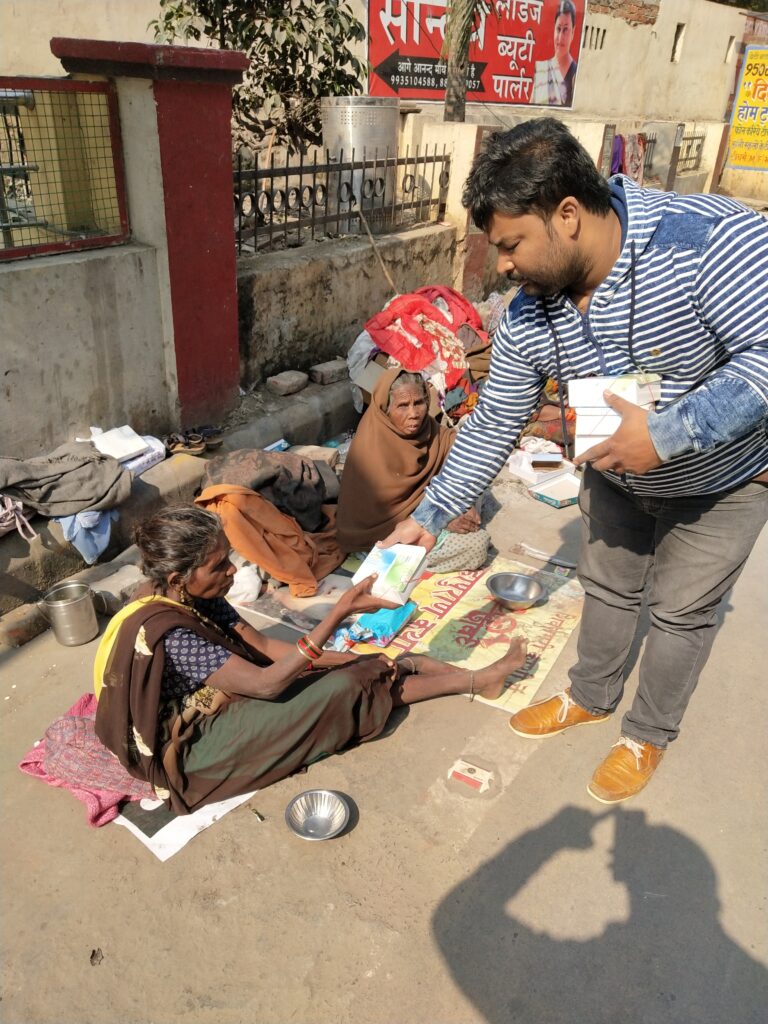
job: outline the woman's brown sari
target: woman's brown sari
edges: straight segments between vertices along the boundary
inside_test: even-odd
[[[269,661],[239,641],[230,638],[186,610],[159,603],[149,603],[122,622],[107,664],[96,717],[96,734],[135,778],[147,780],[176,813],[188,813],[200,806],[266,786],[325,756],[380,734],[392,708],[390,668],[381,658],[362,659],[337,669],[305,673],[275,701],[233,697],[206,685],[189,701],[162,699],[162,681],[165,656],[163,638],[169,630],[182,626],[263,668]]]

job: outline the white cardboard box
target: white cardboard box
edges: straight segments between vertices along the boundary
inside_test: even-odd
[[[574,442],[574,457],[577,458],[589,449],[608,439],[612,434],[592,436],[581,435],[577,432]]]
[[[509,458],[507,464],[510,474],[515,476],[527,484],[537,484],[554,478],[558,476],[571,471],[575,468],[572,462],[560,456],[558,462],[550,468],[545,467],[533,466],[533,460],[541,457],[541,453],[534,454],[521,450],[515,450]]]
[[[581,477],[574,472],[563,474],[552,480],[529,488],[529,493],[536,499],[558,508],[569,506],[577,502],[581,484]]]
[[[604,391],[608,390],[637,405],[651,406],[660,399],[661,378],[657,374],[643,375],[602,376],[575,379],[568,382],[568,401],[570,406],[578,409],[579,407],[606,408],[607,404],[603,396]]]

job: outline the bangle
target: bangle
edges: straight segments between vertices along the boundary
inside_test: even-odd
[[[297,640],[296,645],[297,649],[301,655],[309,661],[314,661],[321,657],[323,651],[306,635]]]

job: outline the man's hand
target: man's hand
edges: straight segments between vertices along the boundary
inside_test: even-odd
[[[604,397],[608,405],[622,416],[621,425],[611,437],[589,449],[573,461],[578,465],[589,463],[596,469],[602,471],[612,471],[619,474],[629,472],[640,475],[662,465],[651,439],[647,425],[648,411],[606,390]]]
[[[467,512],[448,523],[446,529],[450,532],[461,534],[465,534],[475,532],[480,528],[481,523],[480,516],[476,508],[472,507]]]
[[[398,524],[392,532],[375,546],[387,548],[397,543],[423,546],[428,551],[432,549],[436,542],[436,537],[421,527],[413,518],[409,518]]]

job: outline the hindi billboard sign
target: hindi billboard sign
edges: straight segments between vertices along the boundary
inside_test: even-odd
[[[728,166],[739,169],[768,171],[768,47],[749,46],[745,52],[737,93],[730,124]]]
[[[478,12],[469,52],[466,100],[521,105],[572,106],[586,0],[492,0]],[[448,66],[442,55],[448,0],[369,0],[369,95],[398,96],[405,99],[444,99]]]

